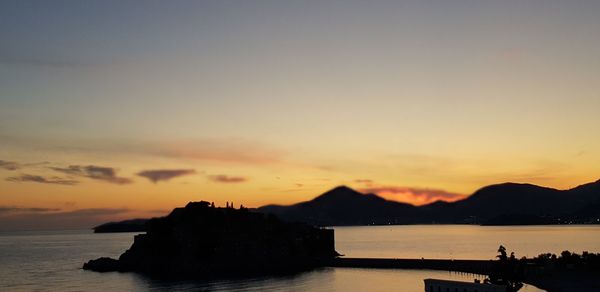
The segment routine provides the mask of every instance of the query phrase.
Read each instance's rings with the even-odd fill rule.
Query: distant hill
[[[588,223],[599,223],[600,209],[600,180],[568,190],[559,190],[528,184],[505,183],[484,187],[465,199],[450,203],[438,201],[424,206],[418,206],[386,200],[374,194],[363,194],[344,186],[337,187],[309,201],[288,206],[268,205],[257,209],[261,212],[274,214],[287,220],[306,222],[319,225],[419,224],[442,223],[466,223],[504,225],[535,224]]]
[[[94,227],[93,226],[94,233],[102,233],[125,232],[142,232],[146,230],[145,224],[150,219],[132,219],[116,222],[111,222],[107,223]]]
[[[355,225],[378,224],[407,224],[412,223],[411,217],[417,214],[417,207],[409,204],[391,201],[386,200],[374,194],[363,194],[345,186],[339,186],[321,195],[310,201],[300,203],[289,206],[269,205],[259,208],[258,211],[260,212],[273,214],[290,221],[300,221],[318,225]]]

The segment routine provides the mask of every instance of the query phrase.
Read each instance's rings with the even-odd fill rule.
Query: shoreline
[[[496,261],[492,260],[468,260],[446,259],[424,259],[388,258],[337,258],[332,261],[324,265],[328,267],[379,269],[433,270],[439,270],[484,275],[488,275]],[[595,272],[583,272],[567,271],[542,274],[533,274],[526,277],[522,282],[547,291],[579,291],[583,292],[600,291],[600,279]]]

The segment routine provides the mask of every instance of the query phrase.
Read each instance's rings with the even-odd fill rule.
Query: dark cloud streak
[[[48,184],[67,185],[71,186],[79,183],[79,181],[61,178],[59,177],[51,177],[49,178],[37,175],[24,174],[16,177],[10,177],[6,178],[6,181],[15,182],[32,182]]]
[[[244,177],[237,176],[219,175],[211,175],[207,177],[211,180],[211,181],[223,183],[239,183],[246,182],[248,179]]]
[[[161,169],[159,170],[147,170],[137,173],[138,176],[144,177],[150,180],[151,182],[156,183],[160,181],[167,181],[180,176],[191,175],[196,173],[196,171],[192,169]]]
[[[25,207],[5,206],[0,206],[0,214],[13,213],[22,213],[20,212],[29,213],[36,213],[55,212],[60,211],[60,209],[54,208],[47,208],[29,207]]]
[[[133,183],[131,179],[122,177],[118,177],[116,173],[116,169],[109,167],[104,167],[91,165],[87,166],[71,165],[68,168],[52,167],[49,168],[55,171],[60,172],[65,174],[84,177],[116,184],[128,184]]]
[[[0,169],[3,169],[13,171],[18,169],[22,166],[19,163],[11,161],[0,160]]]

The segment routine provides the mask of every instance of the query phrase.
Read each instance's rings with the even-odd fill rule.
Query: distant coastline
[[[464,224],[487,225],[538,225],[561,224],[600,224],[600,180],[567,190],[559,190],[528,184],[506,183],[487,186],[480,189],[465,199],[453,202],[439,201],[421,206],[387,200],[374,194],[363,194],[345,186],[337,187],[309,201],[287,206],[271,205],[260,207],[257,211],[276,215],[286,220],[305,222],[322,226],[394,225],[421,224]]]
[[[340,186],[318,196],[312,200],[287,206],[269,205],[250,210],[252,211],[275,215],[287,221],[307,223],[318,226],[355,226],[388,225],[441,224],[469,224],[487,226],[551,225],[600,224],[600,180],[567,190],[559,190],[528,184],[504,183],[484,187],[465,199],[451,203],[440,201],[421,206],[387,200],[374,194],[364,194],[345,186]],[[96,233],[111,232],[140,232],[145,230],[145,218],[106,223],[93,228]]]
[[[376,224],[354,225],[340,225],[326,226],[329,227],[347,227],[370,226],[391,226],[414,225],[465,225],[488,226],[492,227],[493,226],[566,226],[573,225],[571,226],[582,225],[600,225],[600,223],[530,223],[526,222],[512,223],[509,222],[505,223],[496,223],[474,224],[460,223],[462,224],[448,223],[434,223],[394,224]],[[146,230],[145,225],[132,225],[127,223],[128,219],[123,221],[111,222],[103,224],[93,228],[94,233],[110,233],[133,232],[145,232]],[[151,219],[136,219],[144,222]],[[123,225],[120,224],[124,221]],[[97,227],[104,226],[101,228]]]
[[[151,219],[137,218],[139,219],[131,219],[122,221],[112,222],[105,223],[97,226],[93,227],[94,233],[106,233],[129,232],[142,232],[146,231],[146,222]]]

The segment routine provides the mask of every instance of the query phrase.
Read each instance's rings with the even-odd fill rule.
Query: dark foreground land
[[[395,259],[373,258],[338,258],[329,262],[329,266],[334,267],[363,268],[386,269],[418,269],[439,270],[487,275],[492,274],[498,266],[498,261],[486,260],[456,260],[434,259]],[[537,266],[533,260],[529,260],[527,264],[530,267],[519,276],[519,281],[532,285],[547,291],[570,292],[585,292],[600,291],[600,274],[596,271],[566,270],[555,267],[541,266]]]
[[[561,255],[543,254],[531,259],[524,258],[518,259],[513,254],[509,257],[504,246],[499,248],[498,260],[397,259],[357,258],[341,258],[335,250],[334,230],[317,228],[303,223],[290,223],[282,221],[272,215],[267,215],[242,208],[218,208],[207,202],[190,203],[184,208],[176,208],[168,216],[148,220],[145,224],[148,233],[136,235],[133,245],[117,259],[105,258],[91,260],[84,264],[83,269],[103,272],[108,271],[137,272],[157,277],[176,278],[209,278],[288,274],[325,266],[336,267],[389,269],[423,269],[451,271],[487,275],[491,283],[507,285],[510,291],[517,291],[520,283],[527,283],[549,291],[600,291],[600,254],[589,253],[577,254],[564,251]]]
[[[457,260],[435,259],[400,259],[378,258],[336,258],[327,265],[334,267],[366,268],[387,269],[417,269],[440,270],[461,272],[486,275],[491,272],[495,262],[491,260]]]
[[[285,220],[303,222],[321,226],[383,225],[396,224],[469,224],[496,225],[537,225],[560,224],[600,224],[600,180],[592,183],[586,184],[567,190],[559,190],[527,184],[506,183],[487,186],[482,188],[464,199],[453,202],[439,201],[421,206],[387,200],[374,194],[365,194],[344,186],[337,187],[311,200],[287,206],[269,205],[258,208],[260,212],[273,214]]]
[[[207,202],[190,203],[184,208],[176,208],[166,217],[150,219],[146,224],[147,233],[136,235],[132,246],[117,259],[103,258],[92,260],[84,264],[83,269],[102,272],[107,271],[138,272],[160,277],[194,278],[289,273],[305,270],[321,266],[338,255],[334,248],[334,231],[330,229],[322,229],[299,223],[286,223],[273,216],[252,212],[244,208],[218,208]]]

